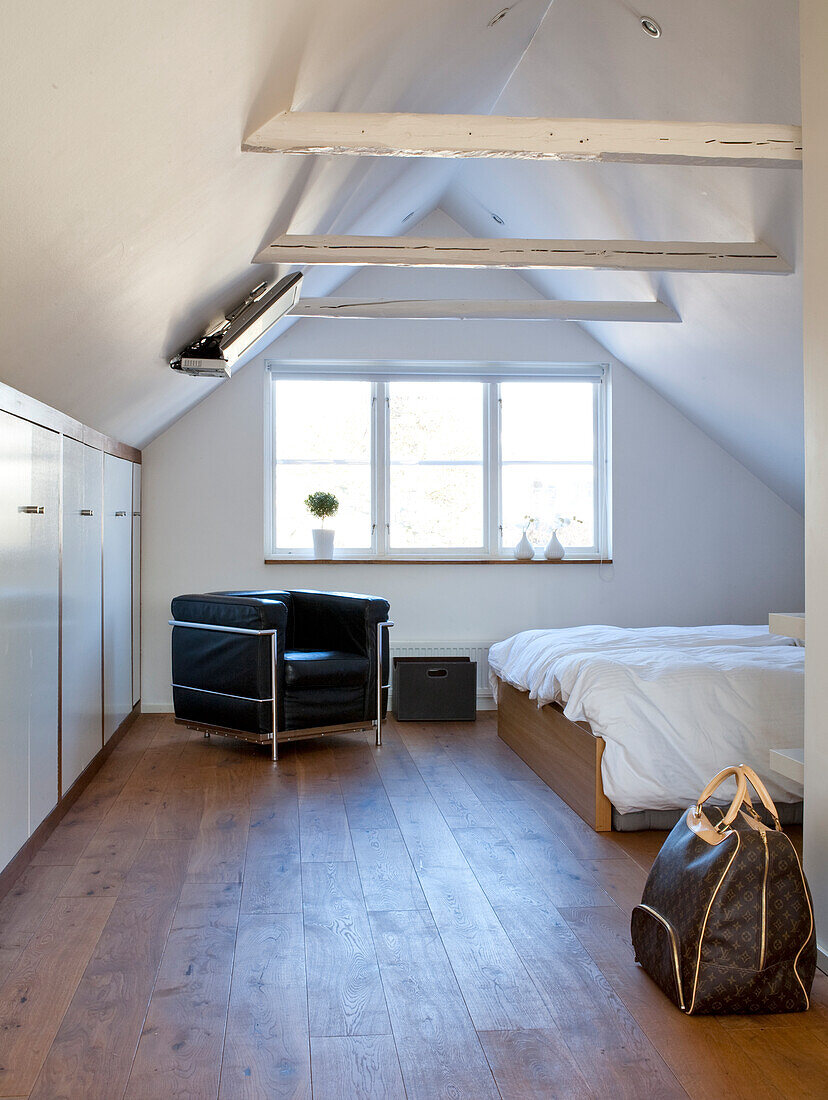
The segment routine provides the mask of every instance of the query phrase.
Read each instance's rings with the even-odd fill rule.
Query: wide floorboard
[[[686,1018],[669,1003],[634,963],[628,921],[664,834],[595,834],[497,738],[493,714],[470,724],[387,724],[383,748],[358,735],[286,745],[275,768],[264,752],[242,743],[200,737],[160,715],[140,719],[0,903],[0,1097],[80,1100],[185,1097],[195,1100],[406,1098],[413,1100],[505,1098],[729,1098],[741,1100],[828,1096],[828,977],[818,974],[810,1013],[775,1017]]]

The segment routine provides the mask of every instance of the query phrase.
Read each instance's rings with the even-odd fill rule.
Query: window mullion
[[[272,376],[266,373],[266,404],[265,463],[267,472],[265,509],[266,547],[266,557],[273,555],[277,546],[276,509],[277,475],[275,433],[275,395],[276,391],[275,380]]]
[[[389,514],[388,493],[388,386],[386,382],[377,382],[374,386],[374,426],[374,494],[375,498],[374,519],[375,552],[381,556],[388,554],[388,518]]]
[[[594,447],[593,460],[595,475],[594,481],[595,523],[595,536],[596,550],[601,557],[612,553],[609,545],[608,470],[607,381],[605,376],[594,385]]]
[[[486,529],[487,539],[487,554],[491,556],[499,556],[501,552],[501,479],[500,431],[501,417],[500,386],[497,381],[487,384],[488,397],[487,404],[487,499],[488,509]]]

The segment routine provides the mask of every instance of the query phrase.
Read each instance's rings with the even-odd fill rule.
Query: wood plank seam
[[[469,1006],[463,991],[461,984],[450,955],[447,952],[448,961],[454,975],[461,995],[466,1005],[466,1009],[473,1022],[473,1017]],[[503,930],[505,937],[512,945],[519,958],[521,956],[517,946],[509,935],[508,931],[504,929],[502,924],[498,919],[498,923]],[[475,872],[472,866],[470,870],[483,894],[488,898],[484,887],[479,878]],[[537,991],[538,996],[542,996],[542,991],[534,977],[529,972],[528,975],[529,979],[532,983]],[[426,893],[426,901],[429,906],[429,910],[437,928],[439,934],[439,926],[437,923],[436,918],[430,903],[428,901],[428,896]],[[422,777],[422,773],[417,763],[416,759],[412,758],[416,769]],[[439,806],[437,806],[438,811],[445,822],[445,816],[439,808]],[[487,1062],[489,1061],[484,1048],[481,1043],[481,1049],[483,1049],[484,1056],[487,1058]],[[454,834],[450,827],[446,821],[447,828]],[[531,873],[528,868],[526,868],[527,875]],[[494,1070],[493,1072],[490,1062],[489,1064],[494,1078]],[[404,735],[401,735],[401,739],[404,744]],[[501,831],[501,834],[505,840],[509,840],[504,836]],[[565,1042],[564,1036],[561,1036],[561,1040]],[[573,1058],[575,1057],[575,1053],[571,1051]],[[424,778],[427,787],[428,785]],[[382,779],[381,775],[379,779]],[[416,871],[416,865],[415,867],[415,873]],[[550,905],[552,904],[550,900]],[[393,809],[393,802],[392,807]]]
[[[450,956],[446,953],[448,964],[454,976],[455,981],[459,994],[463,1001],[472,1027],[474,1027],[472,1016],[465,996],[454,969]],[[397,1037],[393,1027],[393,1020],[389,1009],[389,1019],[391,1019],[391,1033],[394,1039],[396,1054],[402,1070],[402,1061],[399,1053]],[[388,792],[380,772],[376,767],[376,761],[374,755],[372,754],[371,760],[378,780],[388,795]],[[388,998],[385,992],[385,985],[382,972],[382,968],[380,966],[380,980],[383,986],[383,991],[386,998],[386,1006],[388,1002]],[[374,948],[375,956],[377,953],[376,945],[374,941],[374,937],[373,928],[369,920],[369,927],[371,930],[372,943]],[[434,915],[426,895],[425,900],[431,918],[434,922]],[[478,1041],[483,1056],[486,1060],[487,1064],[489,1064],[483,1044],[479,1042],[479,1036]],[[397,820],[397,826],[403,838],[403,842],[405,845],[405,837],[400,826],[399,820]],[[419,880],[419,876],[417,873],[416,866],[414,866],[414,872]],[[494,1082],[494,1074],[492,1073],[492,1079],[496,1088],[496,1082]],[[396,814],[394,811],[392,803],[392,811],[396,819]],[[492,1072],[491,1065],[489,1065],[490,1072]],[[437,928],[436,921],[435,922],[435,928]],[[442,944],[442,937],[440,937],[441,942]],[[406,851],[408,847],[406,843]],[[347,812],[347,805],[346,807],[346,814]],[[409,858],[411,854],[409,851]],[[439,928],[438,930],[438,937],[439,935]]]
[[[554,1020],[551,1025],[554,1030],[558,1033],[561,1042],[568,1051],[575,1064],[577,1064],[577,1052],[571,1049],[569,1045],[566,1041],[566,1037],[561,1032]],[[449,965],[454,975],[460,994],[463,999],[466,1006],[466,1010],[470,1018],[472,1018],[471,1012],[454,968],[451,957],[447,951],[447,957]],[[496,1087],[497,1087],[497,1081],[492,1063],[484,1045],[481,1040],[480,1045],[487,1063]],[[517,945],[509,934],[508,929],[503,929],[505,935],[517,953],[519,957],[522,957]],[[543,996],[542,990],[533,975],[529,971],[529,977],[539,996]],[[481,889],[484,895],[488,897],[484,886],[475,872],[472,866],[470,870]],[[417,763],[416,759],[412,757],[416,769],[422,776],[422,773]],[[400,735],[403,744],[405,740],[403,732]],[[505,840],[509,841],[500,830],[498,830]],[[531,874],[528,868],[526,868],[526,874]],[[503,924],[499,921],[501,928],[503,928]],[[434,915],[432,911],[432,919],[434,919]],[[444,820],[446,816],[442,815]],[[425,786],[428,786],[427,781]],[[428,903],[428,898],[426,898]],[[550,905],[552,904],[550,900]],[[439,934],[439,926],[438,931]]]
[[[377,963],[379,978],[390,1026],[390,1032],[394,1047],[394,1053],[402,1076],[402,1064],[400,1058],[397,1040],[393,1025],[393,1021],[389,1007],[387,994],[382,969],[379,965],[379,960],[375,941],[373,927],[369,918],[368,927],[373,952]],[[362,894],[363,903],[367,915],[368,911],[363,883],[358,861],[357,863],[357,874]],[[381,785],[382,781],[372,755],[371,759],[374,772]],[[346,819],[350,822],[347,804],[343,794],[343,802],[345,806]],[[341,783],[339,781],[340,793],[342,793]]]

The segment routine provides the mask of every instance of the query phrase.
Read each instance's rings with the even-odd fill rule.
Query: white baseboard
[[[828,950],[824,949],[818,945],[817,948],[817,966],[822,972],[828,974]]]

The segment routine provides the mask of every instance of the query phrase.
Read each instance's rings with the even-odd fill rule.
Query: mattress
[[[563,703],[556,674],[557,661],[574,653],[589,652],[603,654],[620,649],[637,649],[649,647],[702,647],[711,646],[790,647],[796,645],[795,640],[771,634],[765,626],[722,625],[691,627],[664,627],[624,628],[602,625],[591,625],[570,628],[540,629],[521,632],[491,646],[489,651],[490,681],[496,699],[497,677],[528,694],[541,706],[554,701]]]
[[[801,746],[804,726],[804,649],[755,627],[658,628],[654,631],[625,631],[617,628],[595,627],[562,631],[526,632],[494,647],[490,654],[491,671],[543,704],[559,699],[569,720],[586,722],[607,743],[601,763],[604,791],[620,815],[647,810],[678,810],[692,803],[710,777],[723,767],[735,763],[750,763],[765,781],[775,802],[790,803],[802,800],[802,786],[768,770],[769,749]],[[732,793],[723,786],[722,798]]]

